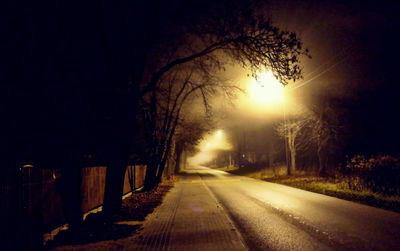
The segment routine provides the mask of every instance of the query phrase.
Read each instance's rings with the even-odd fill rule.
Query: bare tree
[[[344,126],[341,124],[344,122],[339,122],[338,115],[334,110],[331,102],[327,98],[323,98],[323,99],[320,105],[311,107],[311,121],[310,126],[312,130],[312,135],[311,139],[316,143],[319,166],[319,175],[324,176],[328,175],[329,170],[329,166],[330,162],[335,162],[334,160],[330,160],[330,158],[334,157],[338,158],[338,154],[344,139],[340,140],[340,136],[342,137],[346,134]]]
[[[284,122],[280,123],[276,128],[278,135],[286,139],[288,147],[289,153],[289,162],[287,168],[287,175],[293,175],[296,170],[296,153],[298,148],[300,144],[305,143],[298,140],[300,134],[303,129],[307,126],[309,121],[309,117],[305,116],[305,114],[297,114]]]
[[[144,119],[147,123],[148,127],[148,139],[151,159],[148,164],[146,175],[145,189],[151,189],[157,185],[161,180],[162,174],[167,160],[170,156],[170,150],[176,130],[179,124],[182,124],[182,113],[186,106],[197,99],[201,100],[206,114],[209,118],[211,115],[211,104],[210,99],[221,92],[226,96],[231,97],[234,91],[239,89],[237,87],[217,76],[217,70],[212,63],[202,62],[195,60],[190,63],[175,68],[168,73],[164,77],[157,87],[150,93],[144,97]]]
[[[265,69],[271,70],[281,83],[286,84],[291,80],[296,80],[301,78],[300,56],[310,54],[303,47],[301,42],[293,32],[282,31],[273,25],[257,5],[260,1],[248,1],[216,1],[190,11],[186,10],[176,16],[172,10],[168,19],[158,22],[152,21],[154,34],[150,35],[150,30],[143,31],[146,36],[151,38],[147,44],[143,41],[144,48],[140,49],[135,48],[137,57],[134,58],[131,86],[127,88],[127,109],[123,109],[116,118],[121,120],[119,124],[125,131],[129,131],[128,136],[118,135],[125,143],[135,132],[135,117],[139,114],[146,113],[153,125],[149,125],[156,143],[160,140],[167,143],[154,153],[160,163],[149,163],[150,166],[160,166],[156,168],[149,168],[148,171],[158,173],[162,169],[179,117],[175,115],[173,119],[161,123],[160,129],[154,121],[160,117],[157,106],[162,83],[166,83],[168,78],[173,78],[174,72],[179,71],[180,67],[187,69],[194,65],[196,66],[196,77],[181,81],[186,87],[177,100],[170,100],[173,108],[175,104],[181,104],[193,93],[197,91],[199,96],[205,100],[208,95],[213,95],[215,90],[212,86],[217,81],[208,81],[215,77],[213,69],[223,70],[228,63],[234,63],[250,69],[254,75]],[[123,178],[116,178],[123,176],[125,168],[123,157],[119,152],[112,168],[107,168],[107,175],[119,182],[110,182],[106,187],[105,195],[111,198],[105,198],[104,210],[110,213],[120,206]],[[181,108],[176,105],[172,112],[179,115]],[[114,149],[124,147],[122,143]],[[149,104],[141,107],[140,103]],[[149,177],[155,177],[150,172]],[[179,6],[180,11],[185,7]],[[129,119],[123,120],[124,115]],[[123,153],[127,150],[119,149]],[[151,185],[154,181],[147,181]],[[208,103],[204,102],[207,108]]]
[[[329,167],[329,160],[340,149],[339,136],[344,135],[343,126],[341,126],[331,105],[326,99],[323,99],[321,103],[322,104],[310,106],[306,109],[301,109],[297,111],[297,115],[291,116],[289,120],[284,123],[280,123],[277,127],[277,132],[281,137],[285,137],[288,141],[290,156],[290,164],[288,168],[288,175],[294,174],[296,167],[296,152],[300,149],[304,152],[311,150],[318,157],[319,175],[324,176],[327,174]]]
[[[189,114],[185,113],[185,114],[177,126],[174,138],[175,140],[175,161],[176,163],[175,168],[175,172],[178,173],[182,168],[181,164],[184,152],[194,152],[195,146],[199,144],[204,135],[208,132],[212,130],[213,126],[212,121],[208,120],[203,117],[194,117]]]

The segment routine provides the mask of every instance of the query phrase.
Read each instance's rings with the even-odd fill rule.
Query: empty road
[[[199,167],[186,170],[187,176],[198,177],[202,178],[196,182],[202,182],[222,206],[239,231],[247,246],[251,250],[400,250],[400,214],[347,201],[281,185],[229,174],[225,172]]]
[[[185,170],[180,179],[165,197],[162,204],[142,222],[120,222],[129,225],[140,225],[141,231],[126,238],[104,241],[81,245],[71,245],[58,247],[54,250],[96,250],[191,251],[196,250],[200,251],[289,250],[400,250],[400,214],[302,190],[281,185],[229,174],[225,172],[200,167]]]

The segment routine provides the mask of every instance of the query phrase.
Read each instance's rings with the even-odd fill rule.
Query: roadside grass
[[[228,172],[232,172],[239,169],[237,168],[239,167],[231,166],[227,166],[223,167],[211,167],[211,168],[216,170]]]
[[[397,212],[400,212],[400,196],[389,196],[378,193],[376,193],[366,189],[357,189],[359,190],[350,189],[348,184],[345,180],[328,178],[318,177],[314,175],[310,175],[305,173],[297,174],[293,176],[289,176],[282,174],[281,170],[279,169],[278,173],[270,169],[248,170],[250,169],[235,169],[237,170],[226,171],[233,174],[245,176],[270,182],[277,183],[297,188],[330,196],[352,201]]]
[[[227,170],[223,170],[223,168],[217,169],[228,172],[232,174],[246,176],[251,178],[260,179],[264,179],[276,177],[283,177],[283,176],[286,172],[284,167],[282,166],[277,166],[273,168],[256,169],[244,168],[231,167]]]

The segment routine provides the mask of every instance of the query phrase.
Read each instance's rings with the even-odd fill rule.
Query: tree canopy
[[[20,142],[30,141],[22,151],[31,157],[33,148],[45,159],[67,160],[72,163],[64,166],[80,165],[79,158],[88,152],[96,152],[107,166],[107,182],[105,194],[104,211],[117,209],[121,197],[124,168],[137,147],[132,147],[139,134],[147,130],[152,137],[157,134],[157,145],[162,146],[157,155],[170,147],[182,107],[193,98],[200,98],[208,111],[210,107],[207,99],[219,93],[231,94],[235,87],[228,82],[220,81],[219,73],[229,64],[238,64],[250,70],[254,76],[265,69],[271,70],[283,85],[301,78],[300,56],[309,54],[295,33],[281,30],[269,20],[264,1],[254,0],[223,0],[198,2],[175,0],[162,2],[146,1],[92,1],[76,4],[51,3],[47,8],[38,5],[30,10],[24,7],[24,13],[33,21],[17,23],[20,30],[29,30],[30,38],[21,38],[22,50],[15,55],[24,61],[20,82],[25,88],[13,87],[12,92],[21,92],[20,99],[11,101],[18,107],[19,120],[15,123],[22,132],[25,115],[35,122],[23,136],[17,131],[7,138],[7,142],[13,142],[15,152],[19,151]],[[35,89],[34,95],[29,91]]]
[[[238,64],[250,70],[254,76],[266,69],[271,70],[284,86],[291,80],[295,81],[301,77],[300,56],[304,55],[309,56],[308,50],[303,48],[302,43],[293,32],[282,31],[273,25],[264,12],[256,8],[257,1],[250,1],[244,5],[242,1],[218,1],[199,9],[191,11],[189,16],[185,13],[171,19],[167,26],[163,26],[159,34],[159,39],[149,51],[147,63],[148,67],[144,69],[143,80],[140,84],[140,97],[144,102],[144,107],[150,133],[149,141],[152,147],[158,146],[150,152],[156,156],[152,160],[157,163],[148,166],[149,179],[162,169],[172,140],[182,107],[192,95],[200,97],[206,110],[210,110],[210,98],[219,92],[231,96],[238,87],[220,78],[220,74],[228,64]]]

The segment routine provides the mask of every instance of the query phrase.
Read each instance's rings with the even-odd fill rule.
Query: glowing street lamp
[[[283,105],[283,112],[285,128],[287,126],[286,111],[285,93],[284,86],[273,76],[272,72],[268,71],[269,72],[264,72],[259,75],[257,79],[253,82],[249,88],[249,92],[253,100],[258,103],[264,106]],[[286,163],[288,166],[288,142],[285,136],[285,155]]]
[[[272,72],[264,72],[259,75],[258,78],[254,80],[249,88],[249,93],[253,100],[260,104],[267,105],[281,104],[284,100],[284,86],[273,76]]]

